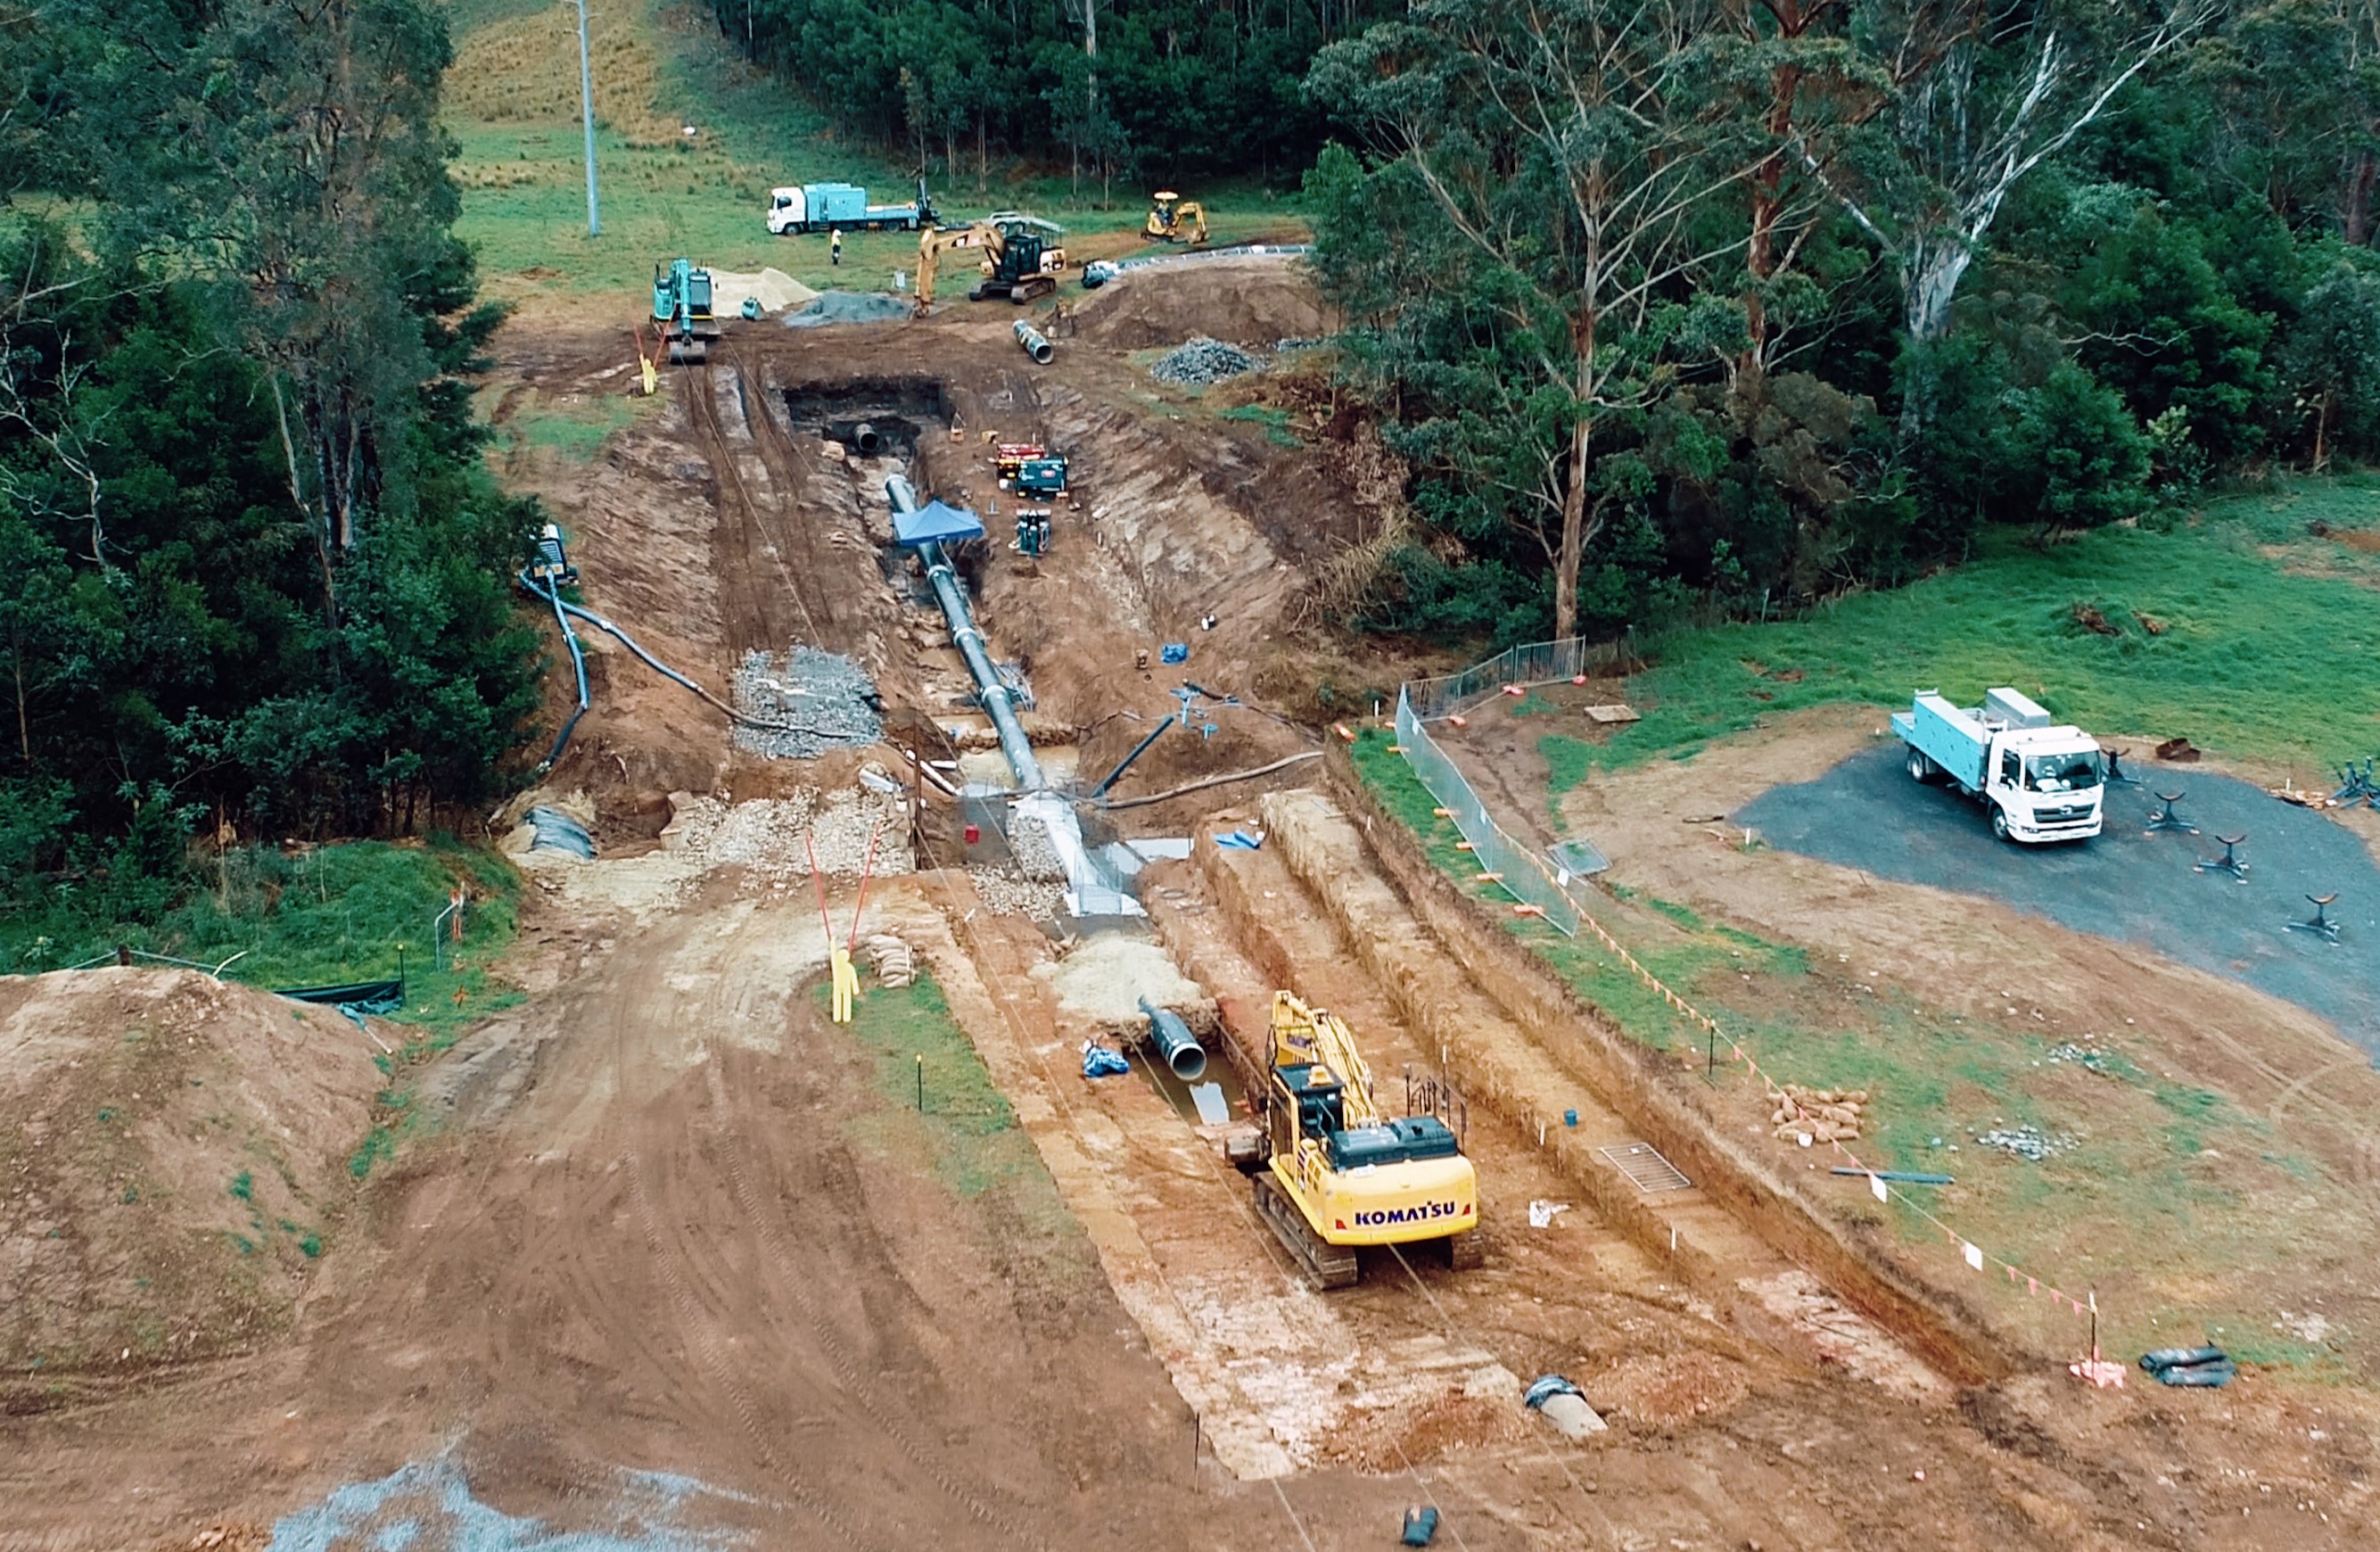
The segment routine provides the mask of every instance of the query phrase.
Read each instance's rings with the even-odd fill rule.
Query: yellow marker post
[[[837,947],[832,952],[832,1020],[841,1025],[852,1021],[854,1002],[858,987],[857,976],[848,947]]]

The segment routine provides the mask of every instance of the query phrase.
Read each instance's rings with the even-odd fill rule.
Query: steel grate
[[[1649,1193],[1691,1188],[1692,1182],[1649,1143],[1634,1142],[1601,1147],[1597,1151],[1642,1191]]]

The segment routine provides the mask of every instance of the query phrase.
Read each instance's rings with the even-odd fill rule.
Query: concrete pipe
[[[883,438],[871,423],[862,422],[856,426],[852,437],[852,443],[856,451],[864,457],[877,455],[883,447]]]
[[[1153,1006],[1146,999],[1141,999],[1139,1006],[1149,1018],[1151,1039],[1175,1075],[1185,1082],[1195,1082],[1203,1076],[1207,1064],[1207,1055],[1184,1020],[1170,1010]]]
[[[1053,357],[1053,346],[1026,321],[1018,320],[1014,326],[1014,336],[1022,348],[1037,364],[1048,364]]]

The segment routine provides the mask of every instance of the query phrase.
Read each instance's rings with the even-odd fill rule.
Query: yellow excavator
[[[1273,1057],[1267,1096],[1264,1143],[1252,1166],[1257,1209],[1318,1286],[1328,1289],[1351,1286],[1360,1278],[1358,1247],[1443,1241],[1455,1268],[1475,1267],[1482,1259],[1475,1173],[1453,1130],[1435,1113],[1388,1119],[1376,1106],[1371,1073],[1344,1023],[1329,1011],[1311,1008],[1292,992],[1276,991],[1271,1014]]]
[[[1204,244],[1208,237],[1207,215],[1199,202],[1184,200],[1179,193],[1161,189],[1152,196],[1152,206],[1143,226],[1145,240],[1172,243]]]
[[[1064,252],[1026,219],[1007,222],[981,221],[966,226],[944,230],[928,229],[920,235],[917,298],[917,311],[926,312],[934,300],[937,273],[942,255],[959,248],[978,251],[981,255],[978,267],[984,277],[969,292],[970,300],[1003,297],[1021,305],[1053,293],[1065,265]]]

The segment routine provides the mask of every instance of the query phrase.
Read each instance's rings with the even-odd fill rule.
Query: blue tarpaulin
[[[1124,1074],[1130,1070],[1128,1059],[1121,1053],[1091,1042],[1087,1042],[1084,1050],[1082,1070],[1086,1079]]]
[[[929,543],[952,544],[982,537],[986,530],[972,510],[952,507],[936,498],[914,512],[894,511],[893,521],[896,542],[904,545],[918,545]]]

